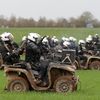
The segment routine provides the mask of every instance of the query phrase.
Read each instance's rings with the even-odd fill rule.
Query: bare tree
[[[47,25],[47,21],[45,17],[40,17],[40,18],[37,23],[37,26],[40,27],[46,27]]]
[[[16,23],[17,25],[16,21],[16,17],[15,16],[11,16],[9,20],[8,21],[8,27],[16,27]]]
[[[78,23],[78,27],[86,27],[87,24],[90,23],[92,24],[93,19],[94,21],[94,16],[92,15],[93,14],[87,11],[85,12],[83,12],[81,16],[77,19]]]
[[[94,17],[92,13],[87,11],[85,12],[84,12],[78,17],[77,18],[71,17],[69,20],[65,18],[58,18],[57,20],[49,19],[49,20],[44,17],[40,17],[38,21],[37,21],[32,18],[25,18],[21,17],[17,18],[13,15],[9,18],[6,18],[2,15],[0,15],[0,27],[87,27],[87,25],[93,25],[93,27],[100,27],[100,21],[95,18]]]
[[[68,27],[69,26],[68,23],[67,19],[63,18],[59,18],[57,21],[56,26],[59,27]]]
[[[71,25],[68,26],[72,27],[76,27],[76,19],[73,17],[72,16],[69,20],[69,24]]]

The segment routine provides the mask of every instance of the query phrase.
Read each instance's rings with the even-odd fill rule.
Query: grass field
[[[22,36],[26,35],[30,32],[36,32],[42,35],[42,36],[46,35],[53,36],[54,35],[58,37],[56,38],[60,38],[59,39],[64,36],[69,37],[69,36],[73,36],[79,40],[80,39],[85,39],[85,37],[87,37],[90,33],[92,35],[97,33],[100,34],[100,28],[95,28],[91,29],[90,27],[90,29],[86,28],[76,28],[78,29],[74,28],[8,28],[4,29],[6,28],[1,28],[0,30],[0,34],[4,32],[11,32],[15,37],[15,41],[19,42],[20,41],[21,41]]]
[[[77,75],[81,76],[80,77],[81,85],[79,84],[78,90],[75,92],[66,94],[62,94],[51,92],[37,92],[33,91],[24,93],[11,93],[3,90],[5,86],[6,80],[2,71],[0,71],[0,100],[33,100],[31,99],[36,100],[100,100],[100,72],[98,71],[82,70],[81,71],[77,71]]]
[[[66,94],[62,94],[49,92],[37,92],[33,91],[24,93],[12,93],[5,91],[4,90],[5,85],[6,83],[6,79],[3,71],[0,71],[0,100],[33,100],[31,99],[36,100],[100,100],[100,71],[83,70],[79,70],[81,71],[77,71],[76,74],[80,76],[81,85],[79,85],[78,90],[75,92]],[[55,35],[59,38],[63,36],[73,36],[77,38],[78,40],[81,39],[86,39],[84,38],[90,34],[93,34],[98,33],[100,36],[100,28],[95,29],[91,29],[77,28],[79,29],[71,28],[40,28],[12,28],[6,29],[2,28],[1,30],[0,28],[0,33],[7,31],[12,32],[15,37],[15,41],[19,43],[22,37],[23,36],[30,32],[37,32],[41,34],[42,35],[48,35],[52,36]]]

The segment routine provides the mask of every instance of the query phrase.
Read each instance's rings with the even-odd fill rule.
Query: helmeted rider
[[[43,38],[45,39],[42,40],[42,44],[41,48],[42,56],[45,58],[49,52],[50,48],[49,41],[48,42],[48,37],[47,36]]]
[[[86,63],[87,59],[88,58],[84,55],[86,50],[85,45],[85,41],[83,40],[79,40],[78,45],[79,43],[79,48],[78,55],[79,59],[83,61],[82,64],[84,65]]]
[[[66,37],[64,35],[61,39],[60,45],[61,45],[62,48],[63,46],[64,41],[66,41]]]
[[[70,48],[71,49],[76,49],[76,39],[73,37],[69,37],[69,41],[71,45]]]
[[[83,40],[79,40],[78,44],[79,46],[79,53],[83,55],[84,51],[86,50],[85,45],[85,41]]]
[[[64,41],[63,44],[63,49],[70,49],[70,47],[71,43],[67,41]]]
[[[40,57],[41,52],[40,51],[39,47],[37,46],[37,42],[40,37],[41,36],[37,33],[29,33],[27,38],[28,40],[27,39],[26,50],[26,60],[25,58],[26,62],[34,62],[34,63],[38,62],[38,61]]]
[[[15,50],[17,50],[18,46],[16,42],[12,41],[14,40],[14,36],[9,32],[5,32],[1,34],[0,39],[0,44],[1,48],[0,46],[0,52],[2,56],[3,60],[5,64],[13,64],[17,62],[19,62],[19,55],[16,55],[12,52]]]
[[[55,37],[57,36],[53,36],[50,41],[50,47],[53,48],[57,46],[58,44],[58,39]]]
[[[98,34],[95,34],[93,37],[93,43],[94,41],[96,45],[100,40],[100,38]]]
[[[95,34],[93,37],[93,44],[95,47],[95,49],[100,51],[100,38],[98,34]]]
[[[86,39],[86,45],[85,46],[87,50],[94,50],[94,46],[93,41],[91,36],[87,38]]]
[[[40,37],[41,36],[37,33],[29,33],[27,38],[26,49],[25,47],[26,51],[26,54],[25,61],[31,64],[33,70],[37,70],[38,71],[40,75],[39,74],[39,79],[44,80],[42,81],[46,81],[45,77],[46,75],[48,64],[47,65],[48,61],[47,63],[43,63],[45,62],[40,60],[41,54],[41,49],[40,45],[38,45]]]

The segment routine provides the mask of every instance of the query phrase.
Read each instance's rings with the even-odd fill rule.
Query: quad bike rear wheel
[[[7,87],[8,91],[13,92],[13,91],[16,92],[24,92],[29,90],[29,86],[28,83],[24,78],[20,77],[16,77],[12,79],[11,79],[8,84]]]
[[[89,69],[94,70],[100,70],[100,61],[94,61],[92,62],[91,62],[90,66],[89,64]]]
[[[62,76],[58,78],[54,83],[54,88],[56,92],[61,93],[61,92],[63,93],[67,92],[65,93],[70,92],[77,90],[77,85],[76,84],[72,82],[72,77],[64,76]]]

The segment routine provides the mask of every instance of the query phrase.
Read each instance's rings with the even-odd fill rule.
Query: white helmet
[[[65,41],[66,41],[66,37],[62,37],[62,40]]]
[[[27,37],[25,36],[23,36],[22,39],[22,41],[25,41]]]
[[[54,41],[56,38],[57,40],[56,36],[52,36],[54,37],[50,38]]]
[[[65,38],[65,41],[69,41],[69,38]]]
[[[92,39],[93,38],[90,37],[86,38],[86,42],[88,42],[88,43],[92,41]]]
[[[63,44],[64,47],[66,47],[70,46],[70,42],[66,41],[64,41]]]
[[[27,38],[32,41],[35,42],[36,42],[36,40],[40,38],[40,35],[37,33],[29,33]]]
[[[95,37],[98,37],[100,35],[96,34],[95,33]]]
[[[48,40],[46,36],[42,41],[43,44],[47,44],[48,42]]]
[[[73,37],[73,42],[76,42],[77,40],[77,39]]]
[[[90,35],[86,38],[92,38],[92,35]]]
[[[85,41],[83,40],[79,40],[78,44],[80,45],[81,44],[85,44]]]
[[[54,39],[54,43],[57,43],[58,41],[58,39]]]
[[[69,40],[72,41],[74,40],[74,37],[69,37]]]
[[[5,33],[1,34],[1,39],[4,41],[9,41],[10,40],[11,42],[14,38],[14,36],[9,32],[3,32]]]
[[[51,37],[54,39],[56,39],[56,36]]]

